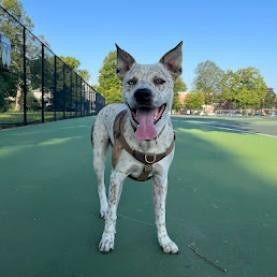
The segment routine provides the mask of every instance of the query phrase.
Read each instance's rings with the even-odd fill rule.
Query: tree
[[[227,101],[231,101],[233,104],[233,108],[263,108],[263,105],[267,91],[267,87],[265,83],[263,78],[257,69],[253,67],[248,67],[239,70],[235,72],[227,71],[224,76],[221,83],[222,89],[221,99]]]
[[[277,96],[272,88],[268,88],[267,92],[264,99],[264,107],[267,108],[274,108],[276,105],[277,100]]]
[[[117,78],[116,69],[116,51],[111,51],[105,58],[103,62],[103,64],[99,72],[98,82],[99,84],[97,88],[97,89],[105,98],[106,103],[122,102],[122,84],[118,77]]]
[[[173,91],[174,89],[173,106],[173,110],[178,111],[182,108],[182,104],[180,102],[179,97],[179,93],[187,90],[187,87],[185,83],[180,76],[175,82]]]
[[[2,6],[10,12],[15,16],[17,17],[19,21],[29,29],[33,29],[34,26],[30,18],[26,13],[21,3],[21,1],[17,0],[0,0],[0,2],[1,6]],[[14,23],[12,24],[9,25],[17,25]]]
[[[227,106],[233,105],[232,106],[232,108],[236,108],[236,105],[238,90],[239,79],[237,74],[231,70],[227,70],[224,74],[222,79],[221,82],[221,93],[219,94],[217,99],[219,103],[223,104],[221,103],[227,104]]]
[[[264,99],[267,91],[267,87],[265,83],[263,78],[257,69],[253,67],[249,67],[238,70],[236,73],[238,76],[237,94],[236,99],[238,102],[240,107],[245,108],[262,108]]]
[[[9,108],[9,103],[6,99],[10,96],[15,96],[16,94],[18,79],[16,76],[13,78],[11,78],[10,74],[6,72],[2,72],[0,75],[0,112],[4,112],[8,110]]]
[[[75,71],[87,82],[88,82],[90,78],[90,74],[88,70],[84,69],[80,69],[81,62],[76,58],[71,56],[60,56],[61,60],[71,69]]]
[[[69,56],[60,56],[60,57],[62,60],[63,61],[73,70],[77,70],[78,69],[80,65],[80,61],[77,58]]]
[[[204,104],[205,99],[204,98],[204,94],[201,92],[194,91],[189,93],[188,92],[185,103],[185,107],[188,109],[201,109]]]
[[[19,24],[10,16],[1,9],[0,10],[0,31],[11,40],[12,50],[12,64],[9,72],[0,71],[0,110],[5,111],[9,109],[9,104],[8,99],[15,98],[15,111],[23,111],[23,90],[22,92],[23,82],[22,77],[23,70],[22,66],[23,62],[23,27]],[[33,35],[27,30],[26,33],[26,52],[27,62],[26,64],[28,89],[27,98],[27,104],[29,105],[34,101],[29,101],[33,95],[32,90],[41,88],[41,45]],[[24,25],[31,31],[34,25],[31,20],[26,14],[20,1],[18,0],[0,0],[0,4],[20,21]],[[49,44],[43,36],[39,36],[39,37],[46,47],[44,55],[45,59],[45,69],[44,73],[45,89],[53,87],[54,56],[48,50]],[[65,73],[70,73],[69,69],[73,69],[87,81],[88,81],[90,76],[88,71],[79,69],[80,61],[73,57],[69,57],[61,56],[61,58],[67,65]],[[57,71],[57,86],[62,78],[58,78],[63,74],[63,64],[58,60]],[[70,74],[65,74],[66,83],[70,84]]]
[[[211,104],[215,95],[219,94],[221,86],[220,86],[223,75],[223,70],[222,70],[213,62],[208,60],[199,64],[198,65],[195,71],[196,76],[194,82],[194,88],[195,90],[203,93],[204,94],[205,104]]]
[[[90,74],[88,70],[82,69],[78,69],[77,71],[80,76],[87,82],[88,82],[90,78]]]
[[[22,84],[19,77],[22,73],[22,34],[23,30],[21,26],[14,21],[10,16],[5,13],[0,9],[0,28],[1,32],[7,36],[11,41],[13,49],[12,53],[13,57],[10,71],[15,74],[10,74],[6,72],[1,72],[0,77],[0,109],[4,111],[8,109],[8,104],[5,99],[9,97],[16,97],[16,103],[15,110],[18,111],[22,110],[23,99],[23,95],[21,89]],[[21,2],[17,0],[0,0],[0,4],[11,13],[18,18],[19,21],[24,24],[27,28],[31,30],[34,26],[31,20],[27,15],[23,8]]]

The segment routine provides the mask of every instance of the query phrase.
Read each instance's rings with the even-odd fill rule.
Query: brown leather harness
[[[142,172],[139,176],[135,178],[130,175],[129,177],[136,180],[140,181],[144,181],[151,178],[150,174],[152,171],[154,163],[158,162],[171,153],[174,147],[175,143],[175,133],[174,138],[170,146],[162,153],[154,154],[148,153],[144,153],[131,148],[127,142],[123,134],[123,129],[124,117],[128,110],[122,110],[117,116],[114,123],[114,142],[112,150],[112,165],[114,169],[123,148],[138,161],[145,165]]]

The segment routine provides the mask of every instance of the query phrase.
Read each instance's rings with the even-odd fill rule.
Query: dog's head
[[[182,73],[182,41],[177,46],[169,51],[162,57],[158,63],[148,65],[138,64],[132,56],[117,45],[117,74],[123,82],[123,89],[124,101],[129,108],[130,117],[133,125],[136,127],[136,131],[135,135],[138,140],[150,140],[155,139],[169,116],[172,107],[174,91],[173,90],[175,80]]]

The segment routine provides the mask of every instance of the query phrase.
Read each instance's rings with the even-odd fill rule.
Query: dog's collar
[[[158,162],[164,158],[171,153],[174,147],[175,143],[175,133],[174,138],[170,146],[162,153],[154,154],[156,153],[147,153],[141,152],[131,148],[127,142],[123,134],[123,129],[124,117],[128,111],[123,109],[117,116],[115,120],[114,127],[114,140],[113,151],[112,155],[113,167],[115,167],[118,159],[120,150],[123,149],[127,151],[131,155],[138,161],[144,164],[144,168],[141,174],[135,179],[139,181],[143,181],[149,178],[154,163]],[[164,127],[160,133],[163,131]]]

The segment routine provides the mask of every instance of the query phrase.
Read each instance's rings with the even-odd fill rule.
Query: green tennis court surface
[[[167,256],[160,251],[156,238],[153,215],[151,182],[140,183],[130,180],[126,180],[119,208],[115,250],[111,254],[105,255],[98,253],[97,247],[103,228],[103,223],[98,216],[98,202],[95,179],[91,164],[90,127],[94,117],[55,122],[1,131],[0,138],[0,277],[46,277],[131,276],[221,276],[256,277],[277,276],[277,136],[277,119],[255,119],[173,118],[177,138],[176,155],[170,173],[167,213],[168,230],[173,239],[178,243],[181,253],[176,256]],[[188,245],[198,249],[199,257],[190,249]],[[219,268],[228,269],[227,273],[222,272]],[[262,134],[251,134],[256,131]]]

